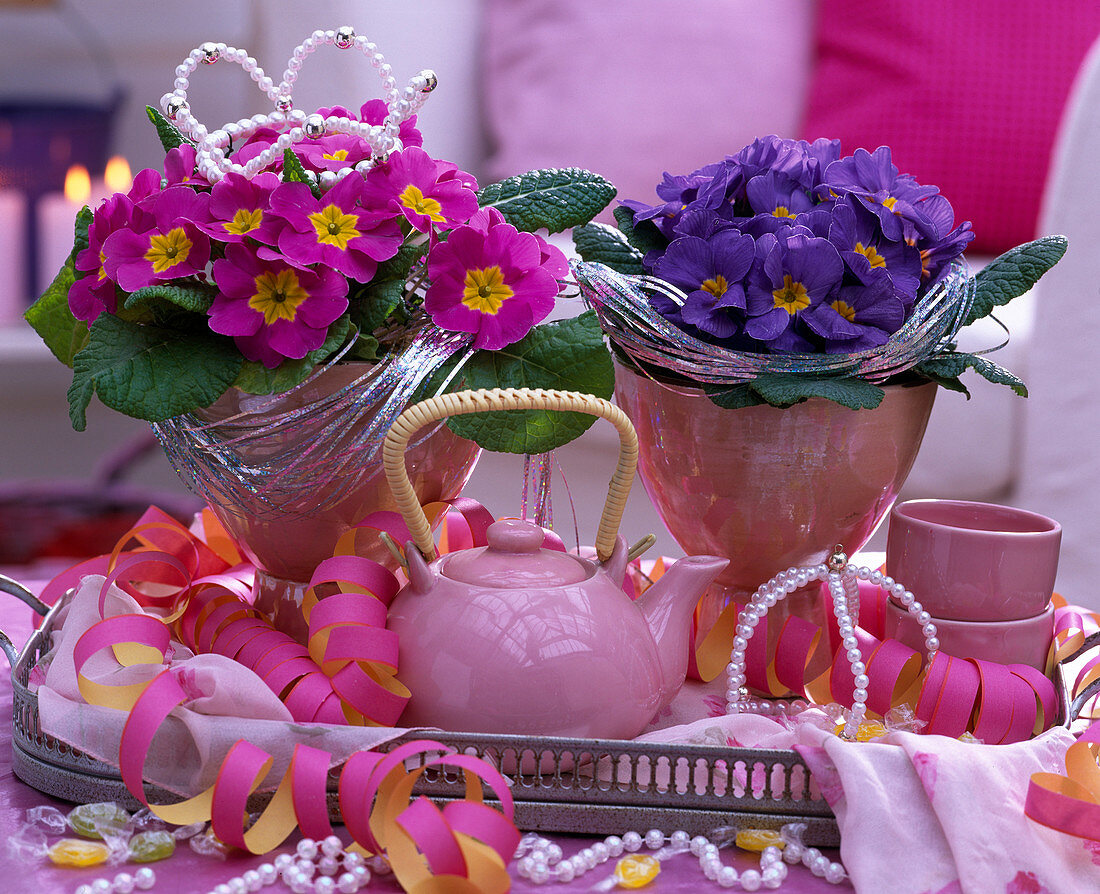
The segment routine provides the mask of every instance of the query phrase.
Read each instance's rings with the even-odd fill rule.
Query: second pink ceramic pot
[[[896,505],[890,515],[886,561],[886,572],[910,589],[933,617],[966,621],[1009,621],[1034,617],[1045,610],[1055,587],[1062,527],[1054,520],[1034,512],[997,504],[949,500],[915,500]]]
[[[864,545],[894,502],[919,449],[936,394],[936,385],[890,386],[877,409],[854,411],[830,401],[815,398],[782,410],[767,405],[725,410],[712,403],[700,389],[657,382],[616,362],[616,398],[637,429],[640,445],[639,475],[663,522],[686,553],[726,556],[731,562],[701,603],[700,626],[705,634],[729,601],[744,602],[755,589],[788,566],[821,563],[839,542],[850,554]],[[792,595],[778,608],[797,613],[823,626],[828,621],[816,588]]]

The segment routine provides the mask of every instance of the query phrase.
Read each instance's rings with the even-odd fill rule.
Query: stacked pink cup
[[[994,504],[945,500],[915,500],[896,505],[890,515],[885,571],[913,592],[937,626],[941,652],[957,657],[974,658],[1006,664],[1022,663],[1045,671],[1053,633],[1053,595],[1061,538],[1061,526],[1054,520],[1030,511]],[[923,652],[924,638],[920,625],[892,600],[887,607],[885,634]]]

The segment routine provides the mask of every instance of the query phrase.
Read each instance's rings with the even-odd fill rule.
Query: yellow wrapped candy
[[[58,841],[48,849],[47,854],[53,863],[60,866],[85,867],[97,865],[107,861],[110,851],[107,845],[96,841],[72,838],[66,838]]]
[[[767,829],[744,829],[737,832],[735,839],[735,844],[739,849],[758,853],[764,851],[766,847],[773,846],[783,850],[786,844],[778,831]]]
[[[884,736],[888,732],[888,728],[881,722],[872,720],[863,720],[860,724],[856,737],[856,741],[865,742]],[[845,727],[845,723],[838,723],[835,731],[838,736],[841,735]]]
[[[658,860],[650,855],[638,854],[632,854],[619,859],[614,872],[614,878],[618,885],[625,888],[640,888],[648,884],[656,878],[660,871],[660,864]]]

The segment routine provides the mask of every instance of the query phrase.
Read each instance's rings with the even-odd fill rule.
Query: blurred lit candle
[[[26,200],[21,192],[14,190],[0,190],[0,325],[11,325],[19,320],[27,304],[26,285],[24,273],[26,262],[25,229]]]
[[[43,290],[47,287],[65,262],[73,247],[76,216],[85,204],[92,209],[114,192],[126,192],[132,183],[130,167],[125,159],[115,156],[108,161],[103,179],[92,180],[86,167],[74,164],[66,173],[63,193],[43,196],[38,205],[39,266],[38,271],[38,287]]]

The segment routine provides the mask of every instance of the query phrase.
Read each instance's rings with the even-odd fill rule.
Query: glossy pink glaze
[[[243,486],[236,489],[231,499],[211,508],[241,546],[251,561],[274,577],[290,582],[307,581],[318,564],[332,555],[339,537],[373,511],[396,509],[379,456],[359,485],[336,503],[318,511],[315,491],[277,493],[278,506],[273,507],[257,500]],[[423,503],[456,497],[468,479],[480,451],[474,443],[458,437],[442,423],[421,436],[406,451],[406,463],[416,493]],[[370,369],[369,363],[339,363],[303,387],[290,393],[271,408],[274,413],[300,408],[353,382]],[[318,433],[307,423],[292,438],[252,446],[245,452],[247,460],[261,465],[268,456],[300,445],[304,449],[317,443]],[[234,417],[257,399],[232,388],[212,406],[196,413],[202,420],[216,422]],[[369,424],[372,417],[366,412],[350,430],[341,430],[336,444],[323,445],[333,452],[358,428]],[[396,567],[380,541],[368,557]],[[236,506],[239,500],[247,509],[244,513]]]
[[[1045,672],[1047,657],[1054,630],[1054,607],[1051,603],[1045,610],[1030,618],[1008,621],[965,621],[933,617],[942,652],[955,657],[980,659],[1005,664],[1021,663]],[[918,652],[925,653],[924,638],[921,627],[904,609],[888,600],[885,621],[885,632],[888,637],[896,639]]]
[[[413,695],[399,722],[403,726],[438,726],[447,730],[632,739],[678,691],[685,678],[690,622],[695,602],[726,563],[722,558],[692,557],[679,561],[635,602],[621,588],[626,562],[626,544],[620,537],[613,555],[603,566],[574,556],[540,548],[542,531],[528,522],[499,521],[490,527],[489,547],[450,554],[427,565],[411,543],[408,548],[410,582],[392,602],[387,626],[400,637],[399,676]]]
[[[854,411],[818,398],[785,409],[757,406],[733,410],[718,408],[699,389],[659,384],[616,363],[616,399],[637,428],[640,444],[639,475],[662,520],[685,552],[721,555],[732,560],[701,606],[700,626],[707,631],[730,600],[742,602],[758,587],[786,567],[822,562],[840,542],[850,555],[863,546],[893,504],[917,454],[936,393],[936,386],[889,387],[878,409]],[[777,619],[794,612],[824,627],[827,613],[816,588],[790,595],[773,610]]]
[[[946,500],[918,500],[895,505],[890,517],[886,561],[886,572],[909,588],[929,613],[938,618],[966,621],[1008,621],[1036,616],[1046,608],[1055,586],[1062,526],[1046,516],[1016,508],[993,504]]]

